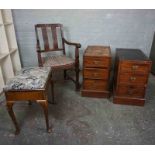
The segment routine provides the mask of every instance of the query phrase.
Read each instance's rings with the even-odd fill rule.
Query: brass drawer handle
[[[93,76],[96,76],[94,77],[98,76],[98,73],[93,73]]]
[[[100,63],[99,61],[94,61],[95,66],[96,65]]]
[[[132,68],[132,70],[135,70],[139,67],[137,65],[133,65]]]
[[[131,82],[132,81],[136,80],[136,77],[130,77]]]

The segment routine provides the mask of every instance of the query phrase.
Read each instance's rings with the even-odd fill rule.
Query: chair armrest
[[[75,46],[75,65],[78,70],[79,67],[79,49],[81,46],[81,44],[80,43],[76,43],[70,42],[63,38],[62,38],[64,43],[66,43],[66,44]]]
[[[65,43],[69,45],[72,45],[78,47],[76,48],[81,48],[81,44],[79,43],[75,43],[67,41],[65,38],[62,38],[62,39],[64,42]]]
[[[42,53],[44,51],[37,49],[36,52],[38,53]]]

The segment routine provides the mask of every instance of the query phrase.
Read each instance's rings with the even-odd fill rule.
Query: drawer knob
[[[131,82],[132,81],[136,80],[136,77],[130,77]]]
[[[135,70],[139,67],[137,65],[133,65],[132,68],[132,70]]]

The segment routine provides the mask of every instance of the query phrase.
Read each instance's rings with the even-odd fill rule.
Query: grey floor
[[[146,103],[144,107],[121,105],[116,105],[112,103],[112,97],[109,99],[104,99],[81,97],[80,92],[74,92],[74,86],[71,81],[57,83],[55,86],[55,96],[57,104],[55,105],[49,105],[49,114],[50,124],[52,127],[52,133],[46,133],[45,126],[44,116],[41,107],[35,103],[30,106],[26,102],[18,103],[14,106],[14,110],[21,128],[21,133],[17,136],[14,135],[14,127],[10,118],[7,113],[3,100],[0,106],[0,144],[67,144],[134,144],[155,144],[155,78],[151,74],[147,91],[147,99]]]

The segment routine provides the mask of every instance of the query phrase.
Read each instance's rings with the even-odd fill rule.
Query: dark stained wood
[[[91,56],[89,57],[99,57],[97,58],[105,57],[109,57],[110,53],[110,47],[108,46],[102,46],[96,45],[98,46],[88,46],[85,52],[85,56],[87,57]]]
[[[141,50],[137,49],[128,49],[122,48],[118,48],[116,49],[118,56],[119,54],[119,59],[122,60],[126,60],[130,61],[128,60],[137,61],[150,61],[148,57],[146,57],[146,56]],[[142,62],[137,62],[140,63]]]
[[[38,53],[42,53],[55,51],[63,51],[63,49],[61,48],[57,48],[59,49],[52,49],[45,51],[47,50],[39,50]]]
[[[62,24],[57,24],[59,23],[55,24],[57,23],[53,24],[37,24],[34,26],[40,28],[45,27],[62,27]]]
[[[69,45],[72,45],[78,47],[76,48],[81,48],[81,44],[79,43],[75,43],[67,41],[65,38],[62,38],[64,42],[65,43]],[[78,53],[77,52],[77,54],[78,54]]]
[[[121,84],[126,83],[126,84],[131,83],[129,84],[143,85],[147,84],[148,79],[147,76],[139,75],[136,74],[136,75],[132,73],[123,73],[119,75],[119,81],[117,81]]]
[[[48,101],[46,97],[46,100],[38,100],[38,102],[41,106],[44,112],[46,124],[46,128],[48,133],[52,132],[51,131],[50,127],[49,126],[48,112]]]
[[[99,91],[89,90],[83,89],[82,92],[82,96],[90,97],[101,98],[109,98],[110,96],[110,95],[109,91]]]
[[[154,34],[152,44],[150,54],[150,56],[149,56],[152,62],[152,66],[151,70],[152,74],[154,74],[155,76],[155,32]]]
[[[49,43],[48,38],[47,31],[46,27],[42,27],[42,33],[43,37],[44,45],[45,50],[49,50]]]
[[[108,89],[108,85],[107,81],[90,79],[85,79],[83,82],[83,89],[89,90],[104,91]]]
[[[150,65],[149,61],[143,61],[143,64],[141,60],[140,62],[138,61],[129,61],[128,59],[128,62],[124,61],[121,60],[121,69],[120,67],[122,73],[123,72],[127,72],[139,74],[143,74],[142,75],[146,73],[147,75],[150,70]]]
[[[81,46],[82,45],[78,46],[78,44],[74,44],[76,43],[72,44],[74,43],[70,44],[71,45],[75,46],[76,47],[75,50],[75,65],[76,79],[75,83],[76,87],[76,91],[78,91],[80,89],[79,78],[79,70],[80,72],[79,67],[79,49]]]
[[[145,87],[141,86],[133,85],[119,85],[117,89],[116,90],[116,94],[117,96],[132,97],[130,96],[137,98],[144,98],[145,92]]]
[[[142,106],[144,106],[145,102],[145,99],[143,98],[134,98],[126,97],[114,96],[113,101],[114,104],[131,105]]]
[[[102,68],[106,68],[109,67],[109,66],[111,62],[110,63],[111,59],[110,58],[102,57],[84,57],[85,65],[85,67]]]
[[[6,101],[6,104],[8,112],[13,122],[16,129],[15,134],[16,135],[18,135],[20,133],[20,129],[17,122],[15,115],[13,111],[13,106],[14,102],[12,101]]]
[[[108,46],[88,46],[84,53],[83,64],[84,68],[83,69],[83,83],[82,96],[95,97],[106,97],[106,98],[110,96],[109,87],[110,78],[111,60],[111,54],[110,47]]]
[[[111,57],[108,55],[112,54],[110,52],[110,47],[108,46],[88,46],[85,52],[84,61],[85,68],[86,67],[101,68],[108,68],[111,64]]]
[[[151,66],[151,62],[143,53],[143,52],[138,49],[116,49],[115,71],[114,78],[114,97],[113,102],[117,104],[129,104],[134,105],[143,106],[145,102],[145,94],[147,86],[148,80],[149,75]]]
[[[43,61],[41,55],[41,53],[39,52],[37,52],[38,59],[38,63],[39,67],[43,67]]]
[[[108,80],[109,78],[109,71],[107,69],[103,69],[97,68],[98,69],[94,68],[85,68],[83,72],[85,78],[94,79],[101,79]]]
[[[16,101],[26,100],[24,99],[29,98],[29,100],[36,100],[37,97],[38,100],[42,100],[44,97],[44,90],[40,90],[38,91],[18,91],[18,95],[17,96],[17,91],[9,91],[9,93],[6,93],[6,99],[10,101],[11,99],[11,101],[14,100],[14,99],[16,95]]]
[[[26,100],[30,102],[35,100],[39,104],[40,104],[43,109],[45,117],[46,125],[47,132],[51,132],[51,130],[49,126],[48,113],[48,90],[49,84],[51,81],[51,73],[50,73],[47,80],[44,88],[43,89],[33,90],[15,90],[3,91],[5,92],[6,102],[6,106],[9,114],[13,122],[16,129],[15,133],[16,135],[20,133],[20,129],[17,122],[15,115],[13,111],[13,106],[16,100],[17,101],[26,101]]]
[[[57,31],[55,30],[58,28],[60,28],[61,36],[63,39],[62,24],[36,24],[35,26],[35,30],[37,42],[37,51],[39,52],[60,51],[62,50],[63,51],[65,47],[65,46],[62,45],[62,48],[59,48],[58,45]],[[40,29],[41,27],[43,39],[44,44],[44,48],[42,51],[40,48],[40,42],[38,32],[39,27]],[[50,48],[48,37],[47,27],[48,28],[52,29],[51,30],[53,42],[53,48]]]
[[[53,40],[53,45],[54,49],[58,49],[58,45],[57,36],[56,27],[53,28],[52,26],[51,28]]]
[[[71,46],[75,46],[75,65],[72,69],[74,70],[76,74],[76,78],[75,80],[70,77],[68,77],[67,72],[67,70],[64,70],[64,78],[66,79],[70,79],[75,83],[76,89],[77,90],[79,90],[80,86],[79,81],[79,49],[81,46],[81,44],[67,41],[64,37],[62,27],[63,29],[63,25],[61,24],[36,24],[35,27],[36,37],[37,43],[36,47],[38,55],[38,62],[39,66],[43,66],[44,65],[44,61],[41,55],[41,53],[48,52],[62,51],[64,55],[66,54],[65,49],[65,44],[67,44]],[[44,49],[39,48],[41,47],[38,34],[38,28],[41,28],[42,30],[43,39],[44,43]],[[53,42],[53,48],[51,49],[49,45],[48,35],[47,32],[47,28],[50,28],[51,30]],[[60,31],[62,41],[62,45],[61,47],[57,47],[59,46],[58,41],[57,30],[61,30]],[[59,70],[59,67],[56,68]]]

